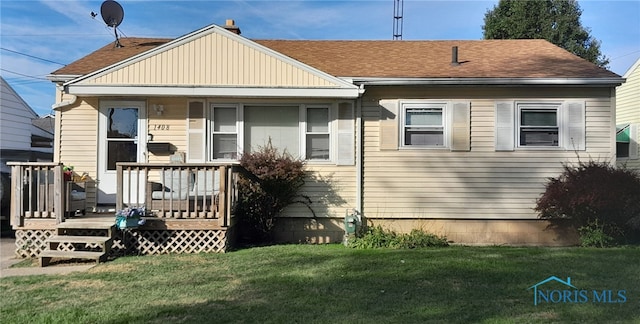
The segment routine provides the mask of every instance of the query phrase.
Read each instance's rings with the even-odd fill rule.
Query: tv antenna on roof
[[[115,47],[124,47],[120,44],[117,29],[117,28],[121,23],[124,17],[124,11],[121,5],[115,1],[111,0],[107,0],[102,3],[101,8],[101,15],[106,25],[113,28],[116,40],[115,43]]]

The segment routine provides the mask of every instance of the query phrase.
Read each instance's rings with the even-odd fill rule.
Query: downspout
[[[73,95],[69,95],[72,97],[68,100],[62,101],[58,103],[52,105],[52,109],[54,110],[71,105],[75,103],[77,99],[77,96]]]
[[[363,174],[362,170],[363,162],[363,140],[362,109],[362,97],[364,93],[364,85],[361,84],[359,92],[360,94],[356,101],[356,154],[355,158],[356,166],[356,209],[362,216],[363,200]]]

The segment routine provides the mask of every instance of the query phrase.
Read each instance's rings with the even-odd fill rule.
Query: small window
[[[213,107],[212,117],[212,155],[213,159],[237,159],[237,153],[238,149],[237,142],[237,128],[236,123],[237,115],[235,107]]]
[[[521,104],[518,106],[519,118],[519,146],[524,147],[559,147],[559,127],[558,110],[557,106],[546,106]]]
[[[403,146],[445,147],[445,112],[444,105],[411,105],[403,105],[403,134],[402,142]]]
[[[622,126],[616,126],[616,156],[619,158],[630,158],[630,125],[624,125]]]
[[[307,108],[306,113],[306,130],[305,134],[306,140],[306,160],[330,160],[330,147],[329,118],[329,111],[328,107],[315,108]]]

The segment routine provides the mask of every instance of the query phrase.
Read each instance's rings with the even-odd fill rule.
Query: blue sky
[[[252,39],[363,39],[388,40],[393,38],[393,0],[291,1],[266,0],[206,1],[118,0],[125,12],[123,21],[119,28],[123,37],[177,37],[210,24],[224,25],[226,19],[234,19],[245,37]],[[45,78],[51,72],[84,56],[114,40],[113,31],[106,27],[99,15],[102,1],[66,0],[1,0],[0,5],[0,58],[1,75],[39,115],[49,114],[55,97],[55,86]],[[403,40],[460,39],[481,39],[484,14],[499,2],[478,0],[420,1],[404,0]],[[640,57],[640,0],[578,1],[583,11],[581,20],[584,27],[590,28],[592,36],[601,41],[601,50],[610,60],[609,69],[621,75]],[[94,20],[89,13],[93,11],[99,14]]]

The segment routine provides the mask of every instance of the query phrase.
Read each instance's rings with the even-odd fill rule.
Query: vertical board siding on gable
[[[254,86],[291,86],[332,87],[337,86],[320,77],[233,40],[217,34],[209,34],[126,66],[85,82],[95,84],[128,85],[132,84],[151,85],[231,85]]]
[[[452,152],[448,150],[379,150],[380,108],[377,100],[363,100],[364,141],[363,182],[363,211],[365,216],[371,218],[463,218],[508,219],[536,219],[538,215],[532,210],[536,200],[544,190],[544,186],[548,178],[557,176],[563,171],[562,162],[575,163],[579,161],[576,152],[559,150],[496,152],[494,147],[495,125],[495,99],[485,98],[491,96],[500,100],[513,99],[514,93],[529,99],[544,92],[535,90],[527,92],[520,89],[507,90],[489,90],[478,99],[471,99],[471,152]],[[586,100],[587,150],[579,153],[581,161],[600,157],[604,160],[612,155],[610,128],[609,98],[595,98]],[[576,94],[584,95],[585,91],[566,91],[565,95],[573,100]],[[406,97],[415,98],[417,93],[405,93]],[[443,94],[452,94],[446,89],[442,89]],[[470,89],[469,93],[475,93],[475,89]],[[459,93],[454,99],[461,99]],[[448,99],[441,96],[435,98]]]

